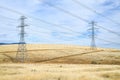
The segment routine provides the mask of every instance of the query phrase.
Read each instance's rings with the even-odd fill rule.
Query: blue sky
[[[47,21],[51,23],[54,23],[61,26],[55,26],[47,24],[44,23],[29,17],[26,20],[26,24],[30,25],[26,27],[26,38],[25,38],[27,43],[55,44],[73,44],[78,45],[89,46],[91,42],[91,38],[89,36],[90,32],[87,30],[92,27],[91,26],[91,25],[81,20],[63,12],[57,9],[50,6],[51,5],[46,4],[46,2],[55,6],[57,6],[66,10],[89,21],[89,22],[94,21],[97,23],[95,24],[101,25],[106,28],[116,32],[119,33],[120,33],[120,25],[115,24],[116,21],[118,23],[120,23],[119,16],[120,18],[120,0],[76,0],[83,4],[95,10],[101,14],[115,21],[113,22],[87,9],[82,6],[77,4],[72,0],[0,0],[0,20],[1,25],[0,34],[0,43],[4,43],[8,42],[10,43],[19,41],[19,35],[18,37],[19,31],[20,29],[16,27],[20,25],[20,21],[19,19],[21,15],[11,12],[2,8],[1,7],[6,7],[20,12],[25,14],[25,16],[28,16],[29,15],[33,17],[36,17],[43,20]],[[96,37],[110,41],[116,42],[119,43],[120,41],[120,36],[116,35],[104,30],[101,28],[99,28],[97,32],[96,30]],[[100,47],[115,48],[116,48],[120,49],[120,45],[96,39],[96,45]],[[12,20],[5,17],[7,17],[12,18],[16,20]],[[65,29],[68,28],[70,29]]]

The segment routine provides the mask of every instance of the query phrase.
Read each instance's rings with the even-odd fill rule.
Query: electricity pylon
[[[27,57],[27,53],[25,52],[27,52],[25,38],[25,26],[28,26],[24,24],[26,23],[24,22],[26,18],[25,16],[21,16],[20,21],[21,19],[21,25],[19,26],[20,28],[20,40],[18,46],[17,55],[16,53],[16,58],[17,62],[25,62]]]
[[[92,50],[96,50],[97,49],[95,39],[95,22],[93,20],[91,23],[92,28],[91,29],[91,48]]]

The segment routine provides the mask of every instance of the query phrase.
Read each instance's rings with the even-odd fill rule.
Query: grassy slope
[[[28,44],[30,45],[27,45],[28,53],[27,51],[28,57],[28,62],[39,63],[74,63],[78,64],[81,63],[86,64],[84,63],[100,64],[120,64],[120,50],[106,49],[99,49],[96,51],[92,51],[87,47],[74,46],[68,45],[46,45],[48,44],[39,45],[35,44],[37,45]],[[15,60],[16,55],[17,45],[8,45],[4,46],[0,46],[0,63],[10,62],[14,62]]]
[[[8,46],[0,46],[0,80],[42,80],[119,80],[120,78],[120,66],[118,65],[94,65],[97,64],[120,64],[120,52],[119,50],[105,49],[100,49],[96,52],[91,52],[91,50],[87,47],[72,46],[66,45],[29,45],[27,46],[28,52],[27,52],[29,56],[28,55],[29,62],[34,62],[30,64],[26,63],[23,64],[21,63],[12,63],[12,61],[14,62],[16,53],[17,47],[16,45],[10,45]],[[91,64],[77,64],[79,63],[93,63]],[[38,64],[40,63],[50,63],[48,64]],[[75,64],[67,64],[69,63],[77,63]],[[50,64],[52,63],[58,63],[56,64]],[[60,63],[66,63],[64,64],[58,64]]]

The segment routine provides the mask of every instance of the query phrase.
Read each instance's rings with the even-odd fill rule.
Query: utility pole
[[[17,62],[25,62],[25,61],[27,57],[27,53],[25,52],[27,52],[25,40],[25,26],[28,26],[26,25],[25,25],[25,21],[26,17],[25,16],[21,16],[20,21],[21,19],[21,25],[19,26],[20,30],[20,38],[18,46],[17,55],[16,53],[16,58]]]
[[[91,49],[94,50],[98,48],[96,48],[95,37],[95,22],[93,20],[91,23],[92,28],[91,31]]]

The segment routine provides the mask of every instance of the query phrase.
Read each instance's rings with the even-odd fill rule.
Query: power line
[[[6,7],[0,6],[0,8],[7,10],[11,12],[13,12],[20,15],[24,15],[24,14],[18,11],[11,9]]]
[[[42,32],[37,30],[37,31],[36,30],[30,29],[31,30],[39,33],[50,33],[50,32]],[[18,19],[9,18],[9,17],[3,16],[4,17],[10,20],[14,20],[14,21]],[[64,33],[64,34],[73,34],[68,32],[58,32],[58,33]],[[80,32],[76,32],[78,35]],[[33,26],[32,24],[29,25]],[[2,16],[2,15],[1,15]],[[7,24],[8,25],[8,24]],[[67,30],[68,30],[68,29]],[[55,32],[55,31],[54,31]]]
[[[120,34],[111,30],[99,25],[96,25],[96,26],[105,30],[109,32],[117,35],[120,36]]]
[[[72,13],[64,9],[57,6],[52,5],[53,4],[45,3],[48,5],[50,5],[50,6],[55,8],[59,10],[68,14],[81,20],[87,23],[89,23],[89,21],[79,16],[75,15]],[[120,34],[118,34],[118,33],[108,29],[103,27],[99,25],[97,25],[98,27],[103,28],[108,31],[116,35],[117,34],[118,35],[120,35]]]
[[[16,21],[17,19],[12,18],[4,16],[0,14],[1,17],[8,19],[12,21]]]
[[[6,19],[11,20],[11,21],[6,21],[6,22],[3,22],[3,20],[0,21],[0,23],[4,24],[4,25],[7,25],[7,26],[16,26],[16,25],[14,25],[17,19],[11,18],[2,15],[0,15],[2,17]],[[13,27],[11,28],[10,27],[7,27],[7,29],[9,29],[9,31],[16,31],[16,30],[11,30]],[[5,26],[4,28],[6,28]],[[12,21],[12,22],[11,21]],[[14,21],[14,22],[13,22]],[[7,23],[6,22],[7,22]],[[9,23],[8,23],[9,22]],[[1,26],[2,26],[2,25]],[[2,29],[3,29],[3,28]],[[6,30],[6,29],[5,30]]]
[[[45,3],[57,9],[59,9],[59,10],[64,12],[77,18],[83,21],[88,23],[88,20],[84,19],[79,16],[77,16],[70,12],[65,10],[66,9],[63,9],[59,7],[55,7],[54,5],[50,5],[49,3]],[[51,25],[59,27],[63,27],[62,26],[54,23],[51,23],[47,21],[34,17],[28,16],[30,18],[41,21],[41,22]],[[19,12],[15,10],[3,7],[0,6],[0,8],[2,8],[10,11],[18,14],[23,15],[23,13]],[[106,28],[105,30],[108,30],[113,33],[115,34],[117,33]],[[64,27],[62,28],[64,28],[73,32],[74,32],[74,31],[68,28]],[[27,16],[28,15],[26,15],[26,16]],[[100,27],[100,26],[99,25],[99,27]],[[102,29],[102,26],[101,27]],[[104,27],[103,26],[103,28],[104,28]],[[25,14],[24,14],[24,15],[25,15]]]
[[[33,17],[35,18],[32,19],[35,19],[47,24],[60,28],[63,28],[70,31],[74,33],[81,33],[79,32],[73,31],[72,29],[65,27],[62,26],[64,25],[54,24],[56,23],[51,23],[41,19]],[[32,18],[31,16],[30,18]],[[68,27],[69,27],[69,26],[68,25]]]
[[[110,42],[111,43],[120,45],[120,43],[115,42],[103,39],[96,37],[95,36],[96,39],[101,40],[106,42]]]
[[[57,6],[55,6],[46,2],[45,4],[49,5],[50,6],[59,10],[72,16],[85,22],[89,23],[89,20],[83,18],[77,15],[73,14],[73,13],[66,10]]]
[[[67,28],[68,26],[67,27],[63,27],[63,25],[60,25],[64,28],[61,29],[65,28],[64,29],[73,33],[80,34],[81,34],[81,32],[77,32],[72,30],[71,28]],[[68,33],[70,32],[65,32],[61,31],[63,32],[59,31],[62,33]],[[33,26],[35,25],[30,23],[31,26]],[[42,26],[37,25],[37,27],[41,27]],[[44,26],[44,28],[42,27],[42,29],[46,29]],[[62,27],[57,27],[60,28]],[[60,26],[59,24],[58,26]]]
[[[77,18],[83,21],[88,23],[89,21],[80,17],[80,16],[75,15],[72,13],[63,9],[59,7],[56,7],[56,9],[62,10],[64,12],[70,15],[72,15],[72,16]],[[34,17],[28,16],[30,18],[38,20],[44,23],[49,24],[55,26],[60,27],[62,26],[54,23],[51,23],[47,21]],[[2,7],[0,7],[1,8],[3,8],[15,13],[22,15],[25,15],[23,13],[10,9]],[[116,34],[117,33],[108,29],[106,29],[103,27],[105,30],[109,30],[108,31]],[[64,26],[64,28],[73,32],[75,32],[69,28],[65,28]],[[99,27],[101,27],[100,25]],[[27,15],[26,14],[26,16],[27,16]]]
[[[80,1],[76,0],[72,0],[72,1],[85,8],[88,9],[88,10],[93,12],[100,16],[105,18],[112,22],[113,23],[118,24],[116,25],[120,25],[120,23],[108,17],[107,17],[104,15],[89,7],[84,4],[83,5]]]
[[[15,23],[17,21],[17,19],[11,18],[10,17],[6,17],[6,16],[0,15],[0,17],[3,17],[4,19],[7,19],[7,22],[10,22],[10,25],[11,23]],[[1,21],[0,22],[2,22],[3,23],[3,20],[0,19]],[[7,24],[7,25],[9,25]],[[9,20],[9,21],[8,20]],[[13,25],[13,24],[12,25]]]
[[[47,32],[40,32],[32,29],[28,29],[34,31],[33,33],[32,31],[32,34],[36,34],[36,35],[40,36],[40,33],[44,33],[45,34]],[[45,36],[45,40],[51,41],[53,40],[51,40],[46,37]],[[60,40],[60,39],[56,39],[59,40]],[[31,34],[31,32],[29,33]],[[49,33],[50,33],[50,32],[49,31]],[[62,40],[63,39],[61,39],[61,40]]]
[[[17,19],[11,18],[1,15],[0,16],[1,16],[7,19],[14,21],[18,20]],[[70,29],[67,28],[67,30],[71,31],[70,30],[72,29],[68,28]],[[69,33],[67,32],[59,32],[62,33]],[[31,27],[32,26],[34,25],[30,23]],[[77,32],[75,33],[79,33],[81,32]],[[8,25],[8,24],[7,23],[7,25]],[[60,28],[60,27],[59,26],[59,28]],[[45,29],[45,28],[44,27],[44,29]],[[73,32],[73,31],[72,30],[72,32]],[[41,32],[40,31],[40,33],[41,33]],[[43,33],[43,32],[42,31],[42,33]],[[46,32],[45,31],[45,33],[46,33]]]
[[[73,32],[72,30],[71,32],[66,32],[66,31],[57,31],[58,33],[64,33],[64,34],[72,34],[72,33],[75,33],[75,34],[81,34],[82,35],[81,33],[83,32]],[[37,27],[40,27],[41,29],[46,29],[46,28],[44,28],[43,27],[41,28],[41,26],[37,25]],[[30,23],[30,26],[34,26],[35,27],[33,24]],[[38,29],[37,31],[40,31],[41,34],[41,31]],[[67,31],[71,31],[67,29]],[[54,29],[53,32],[55,32]],[[32,30],[32,29],[31,30]],[[36,30],[35,31],[36,31]],[[44,32],[43,32],[44,33]],[[46,33],[47,33],[47,32]],[[49,32],[48,32],[49,33]],[[71,32],[72,32],[72,33]]]
[[[48,24],[56,27],[63,28],[72,32],[76,32],[77,31],[73,31],[72,29],[64,27],[61,25],[53,23],[43,20],[39,18],[28,15],[25,14],[15,10],[1,6],[0,7],[1,8],[2,8],[12,12],[20,15],[24,15],[30,18],[37,20],[46,24]],[[78,33],[79,32],[77,32],[77,33]]]

